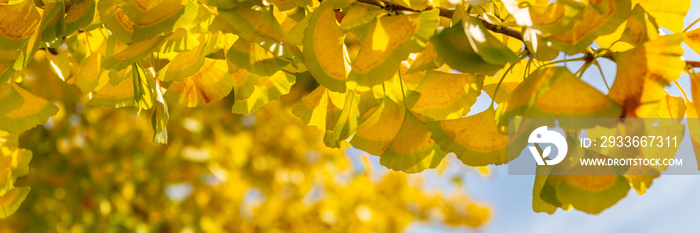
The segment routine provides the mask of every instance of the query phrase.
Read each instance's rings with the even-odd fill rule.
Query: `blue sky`
[[[489,224],[479,231],[488,232],[662,232],[687,232],[700,230],[700,222],[697,218],[700,214],[700,176],[690,175],[667,175],[657,178],[646,194],[640,196],[632,189],[627,196],[612,207],[597,215],[590,215],[576,210],[564,211],[559,209],[552,215],[533,212],[531,207],[534,176],[522,176],[508,175],[507,166],[491,166],[491,176],[483,177],[472,170],[466,169],[452,154],[446,158],[450,163],[445,176],[439,177],[435,171],[426,171],[417,175],[423,177],[427,182],[427,189],[439,189],[447,192],[456,191],[468,193],[475,200],[489,204],[493,208],[494,214]],[[469,230],[447,227],[438,223],[416,223],[409,227],[408,232],[464,232]],[[607,92],[598,70],[593,67],[584,74],[583,80],[607,94]],[[616,72],[615,64],[604,59],[600,59],[608,83],[612,83]],[[691,8],[685,22],[686,27],[700,16],[700,0],[693,0]],[[465,186],[459,190],[448,180],[454,175],[464,176]],[[486,97],[480,97],[473,109],[478,112],[486,108],[490,100]],[[686,60],[700,60],[700,57],[684,45]],[[683,75],[678,81],[685,90],[690,90],[690,83],[688,75]],[[682,96],[680,89],[672,85],[666,88],[671,95]],[[573,71],[578,70],[582,63],[570,63],[566,65]],[[378,157],[371,156],[372,160],[378,165]],[[376,167],[382,169],[381,165]]]

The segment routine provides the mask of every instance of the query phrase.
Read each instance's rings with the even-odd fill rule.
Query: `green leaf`
[[[439,31],[431,40],[437,54],[451,68],[464,73],[475,73],[489,75],[493,75],[502,68],[515,56],[507,47],[501,43],[488,32],[484,30],[483,26],[479,23],[459,22],[450,27]],[[496,54],[483,57],[487,51],[498,51]],[[489,48],[474,48],[475,45],[496,46]],[[477,39],[472,38],[474,33],[478,34]],[[509,54],[507,55],[497,55],[499,54]]]
[[[153,77],[146,72],[137,62],[132,65],[132,74],[134,89],[134,103],[133,105],[140,115],[141,110],[147,110],[153,107],[155,99],[155,85]]]

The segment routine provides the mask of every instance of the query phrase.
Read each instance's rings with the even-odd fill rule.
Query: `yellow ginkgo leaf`
[[[444,64],[444,63],[441,59],[437,54],[433,45],[429,42],[423,51],[416,56],[415,60],[411,63],[410,67],[406,73],[409,74],[416,72],[425,70],[438,68]]]
[[[667,29],[673,32],[682,32],[684,24],[684,19],[691,5],[691,0],[686,0],[666,1],[664,0],[631,0],[632,4],[638,4],[640,5],[655,18],[659,26]]]
[[[499,112],[503,114],[498,117],[499,122],[499,126],[506,126],[508,118],[515,118],[515,116],[541,118],[614,118],[619,117],[621,111],[620,106],[591,86],[577,78],[566,67],[548,67],[539,69],[526,78],[511,94],[508,100],[499,106]]]
[[[240,37],[230,48],[227,53],[226,58],[228,61],[240,68],[246,69],[250,72],[263,76],[267,76],[272,75],[277,72],[283,67],[289,64],[289,61],[280,58],[271,52],[266,50],[259,44],[252,42],[250,42]]]
[[[241,6],[228,10],[219,10],[219,14],[237,31],[240,37],[248,41],[259,43],[267,41],[277,42],[281,42],[289,45],[293,44],[286,32],[275,18],[272,13],[262,9],[256,10]]]
[[[4,116],[11,111],[20,107],[24,104],[24,100],[22,97],[10,84],[6,83],[0,83],[0,102],[3,103],[0,107],[0,116]]]
[[[302,99],[294,108],[292,112],[302,120],[306,124],[315,126],[322,130],[333,130],[335,127],[342,112],[345,99],[345,94],[331,91],[321,85]]]
[[[347,53],[344,44],[345,35],[338,25],[332,5],[333,2],[329,1],[320,5],[313,13],[309,22],[309,26],[305,31],[305,35],[303,40],[305,64],[309,71],[320,84],[332,91],[341,92],[345,92],[346,88],[345,83],[347,72],[351,69],[345,58]]]
[[[458,119],[429,122],[428,126],[433,136],[432,137],[441,148],[447,152],[454,152],[457,157],[465,164],[471,166],[499,165],[509,162],[508,151],[508,136],[498,132],[495,120],[495,110],[489,108],[483,112]]]
[[[105,28],[106,28],[122,41],[125,42],[130,42],[134,32],[134,27],[135,23],[129,18],[122,8],[118,7],[113,0],[102,0],[97,2],[97,7],[99,14],[100,19],[103,23]]]
[[[361,3],[357,2],[352,4],[347,12],[344,16],[340,24],[340,28],[345,31],[351,30],[357,27],[364,25],[373,21],[382,12],[380,7],[368,4]]]
[[[9,147],[5,145],[0,145],[0,196],[2,196],[14,187],[15,180],[19,177],[26,175],[29,170],[29,164],[32,158],[32,152],[25,149]]]
[[[58,107],[52,103],[25,90],[19,87],[15,84],[11,84],[11,86],[21,97],[24,101],[21,107],[15,109],[0,117],[0,130],[6,131],[12,133],[20,133],[35,127],[35,126],[43,124],[52,116],[58,112]]]
[[[202,53],[205,46],[203,45],[199,45],[193,49],[188,51],[178,53],[158,74],[158,79],[162,81],[168,82],[175,81],[182,81],[184,78],[194,74],[201,68],[204,63],[205,59]]]
[[[40,22],[41,16],[35,7],[33,1],[29,0],[18,1],[20,2],[15,1],[14,4],[0,3],[0,22],[4,22],[0,26],[0,49],[7,50],[12,50],[22,48],[28,40],[34,33]]]
[[[495,94],[495,103],[500,104],[507,100],[511,94],[524,79],[537,69],[534,65],[535,63],[531,63],[532,67],[527,70],[527,65],[528,61],[523,60],[516,63],[510,69],[510,64],[503,69],[494,77],[487,77],[484,79],[483,90],[493,99]],[[503,80],[499,79],[504,75]],[[497,84],[500,82],[500,86]]]
[[[104,82],[109,78],[101,79],[104,69],[100,65],[103,58],[102,54],[96,53],[90,56],[81,64],[82,68],[76,76],[76,83],[82,92],[86,93],[90,92],[99,86],[101,81]]]
[[[271,101],[276,99],[290,92],[291,86],[296,82],[295,76],[282,71],[279,71],[270,76],[260,76],[254,90],[247,99],[235,101],[232,110],[233,113],[242,114],[249,114]]]
[[[121,71],[129,74],[124,79],[116,85],[112,85],[111,83],[106,83],[103,87],[98,90],[94,91],[91,98],[87,104],[93,106],[101,106],[117,108],[133,106],[134,102],[134,84],[133,79],[131,73],[131,69],[125,69],[126,70]],[[105,72],[101,75],[108,76],[107,72]],[[129,72],[125,71],[129,70]]]
[[[191,76],[186,78],[182,81],[176,81],[172,83],[165,94],[165,97],[177,100],[179,103],[188,107],[195,107],[207,103],[220,100],[231,92],[233,85],[232,75],[227,72],[226,60],[211,59],[207,58],[199,71]]]
[[[380,156],[380,164],[391,169],[408,173],[415,173],[420,172],[426,169],[435,168],[440,164],[446,153],[440,149],[433,139],[426,123],[420,120],[411,112],[406,110],[404,114],[404,120],[398,133],[384,153]]]
[[[151,53],[161,42],[163,38],[161,37],[155,37],[151,39],[139,42],[132,44],[125,48],[117,52],[112,56],[106,58],[102,65],[106,69],[120,70],[125,68],[130,65],[141,60],[145,56]]]
[[[686,112],[687,123],[693,148],[699,169],[700,169],[700,103],[700,76],[697,75],[697,73],[690,73],[691,89],[691,95],[693,100],[692,103],[689,99],[685,99],[686,103]]]
[[[683,52],[681,42],[683,38],[681,34],[674,34],[661,37],[656,40],[647,42],[633,49],[626,52],[614,54],[618,69],[626,72],[618,72],[614,82],[608,94],[608,96],[622,106],[625,117],[655,117],[660,102],[663,97],[663,87],[680,76],[681,71],[685,68],[685,62],[680,59]]]
[[[548,1],[536,1],[514,0],[502,0],[503,4],[510,14],[513,15],[518,25],[530,27],[538,30],[544,33],[553,34],[561,33],[571,28],[575,20],[579,18],[580,13],[584,6],[583,4],[574,4],[574,2],[562,2],[558,1],[551,3]]]
[[[571,206],[576,209],[591,214],[597,214],[610,207],[626,196],[629,192],[630,186],[626,178],[621,175],[565,175],[561,183],[556,189],[556,196],[563,206]],[[611,172],[602,172],[598,174],[606,174]],[[594,169],[589,167],[584,169]]]
[[[177,28],[174,32],[165,38],[158,51],[161,53],[177,52],[178,53],[192,50],[200,45],[200,43],[196,37],[192,33],[187,30],[183,28]]]
[[[0,83],[3,83],[7,81],[14,72],[13,73],[14,70],[10,61],[0,61]]]
[[[0,196],[0,219],[5,218],[13,214],[20,206],[28,194],[31,188],[29,187],[23,187],[19,188],[14,188],[9,191],[3,195]]]
[[[683,34],[684,38],[684,42],[697,53],[700,53],[700,28],[698,28],[691,31],[689,31]]]
[[[427,124],[419,119],[406,109],[389,98],[385,98],[375,111],[367,112],[372,115],[358,127],[356,132],[350,142],[354,147],[365,151],[374,155],[380,156],[380,163],[390,169],[412,173],[420,172],[426,169],[437,167],[446,154],[435,143],[431,137],[431,133],[428,129]]]
[[[544,43],[551,43],[553,47],[565,52],[570,55],[578,53],[586,49],[594,41],[596,37],[614,32],[623,21],[629,17],[631,8],[629,0],[601,0],[588,6],[583,10],[582,17],[575,22],[572,28],[564,32],[543,38]]]
[[[363,42],[358,55],[352,63],[352,69],[348,77],[348,87],[353,90],[357,87],[363,87],[366,89],[390,79],[399,68],[400,61],[404,59],[412,52],[418,52],[425,46],[428,40],[433,34],[437,26],[438,18],[438,10],[430,10],[417,14],[380,17],[369,31]]]
[[[654,18],[646,12],[642,6],[637,4],[635,5],[633,10],[627,21],[619,26],[613,33],[596,38],[595,41],[601,48],[608,48],[615,52],[623,52],[631,49],[635,46],[644,42],[657,39],[659,35],[658,27]]]
[[[168,34],[174,31],[174,29],[184,25],[193,21],[197,15],[198,7],[195,1],[185,0],[164,0],[158,1],[152,0],[144,14],[138,21],[135,21],[134,30],[133,41],[139,41],[146,40],[161,34]]]
[[[433,120],[443,120],[460,118],[468,113],[471,107],[476,101],[476,97],[480,95],[483,82],[483,76],[468,74],[456,74],[430,70],[426,72],[425,77],[414,91],[408,91],[406,95],[406,102],[411,110]]]
[[[344,140],[348,138],[353,133],[356,131],[358,124],[358,119],[360,115],[359,104],[360,95],[353,91],[349,91],[344,94],[344,103],[339,117],[334,127],[330,130],[326,130],[323,141],[326,146],[333,148],[340,148],[348,144]],[[339,99],[337,96],[335,99]]]
[[[355,134],[352,138],[350,142],[355,148],[360,149],[372,155],[381,156],[386,150],[398,133],[404,120],[405,114],[405,109],[400,105],[385,97],[382,101],[380,105],[372,110],[368,111],[365,115],[368,115],[367,120],[360,124]]]
[[[252,94],[255,89],[255,85],[257,84],[259,77],[258,75],[251,73],[244,69],[239,69],[232,74],[233,78],[234,99],[239,100],[244,100],[248,98]]]
[[[88,0],[74,0],[70,2],[70,7],[66,9],[65,22],[66,25],[65,34],[69,35],[78,30],[86,27],[92,22],[95,15],[96,1]]]

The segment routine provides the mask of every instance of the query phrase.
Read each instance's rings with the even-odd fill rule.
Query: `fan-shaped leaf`
[[[281,68],[289,64],[289,61],[281,59],[265,49],[256,43],[250,42],[242,38],[239,38],[228,51],[226,56],[227,60],[233,64],[250,72],[263,76],[267,76],[275,74]]]
[[[141,60],[145,56],[149,54],[159,45],[163,38],[161,37],[155,37],[155,38],[148,40],[135,43],[130,45],[122,50],[115,53],[114,56],[108,57],[101,65],[106,69],[119,70],[123,69],[132,64]]]
[[[322,86],[320,86],[306,96],[294,107],[293,112],[295,115],[302,119],[303,122],[308,125],[312,125],[322,130],[333,130],[335,127],[342,112],[345,99],[345,94],[331,91]]]
[[[445,154],[435,143],[431,137],[431,134],[425,122],[420,120],[405,108],[388,98],[385,98],[375,111],[367,112],[372,115],[358,127],[356,132],[350,142],[354,147],[365,151],[374,155],[380,156],[380,163],[390,169],[412,173],[420,172],[426,169],[437,167]]]
[[[14,188],[9,191],[0,197],[0,218],[5,218],[13,214],[17,210],[28,194],[30,190],[30,187],[22,187],[20,188]]]
[[[6,131],[12,133],[20,133],[35,127],[35,126],[43,124],[48,120],[48,118],[54,115],[58,112],[58,107],[50,102],[27,91],[19,87],[15,84],[11,84],[11,86],[21,97],[24,101],[21,107],[14,109],[0,117],[0,130]]]
[[[615,118],[619,116],[621,111],[620,106],[594,88],[577,78],[566,67],[549,67],[541,68],[533,73],[520,84],[511,94],[508,100],[498,107],[503,114],[499,117],[499,126],[506,126],[508,118],[513,118],[517,116],[528,117],[553,118],[594,118],[598,117],[607,118]]]
[[[621,23],[629,16],[631,7],[629,0],[601,0],[596,3],[590,5],[583,10],[582,17],[574,23],[573,27],[565,32],[553,35],[543,38],[544,43],[551,43],[551,46],[565,52],[570,55],[584,51],[595,39],[596,37],[614,32]]]
[[[489,75],[493,75],[507,63],[518,59],[504,44],[503,44],[486,30],[480,22],[474,21],[473,17],[468,17],[468,22],[455,23],[452,27],[442,30],[432,37],[431,41],[437,53],[447,65],[454,69],[464,73],[476,73]],[[486,55],[488,52],[493,54]]]
[[[271,101],[277,99],[281,96],[288,93],[295,82],[295,76],[281,71],[279,71],[271,76],[260,76],[256,85],[255,84],[255,89],[247,99],[235,101],[232,110],[233,113],[242,114],[249,114]]]
[[[476,101],[476,97],[480,95],[483,82],[483,76],[464,74],[445,73],[439,71],[429,70],[420,84],[415,90],[415,92],[409,91],[406,96],[406,102],[411,110],[424,116],[428,117],[432,120],[440,120],[460,118],[468,113],[471,107]]]
[[[15,4],[0,3],[0,22],[4,22],[0,28],[0,49],[7,50],[11,50],[18,49],[24,46],[28,40],[34,33],[40,22],[41,16],[34,6],[33,1],[29,0],[22,0],[24,1],[15,2]]]
[[[365,38],[358,54],[352,65],[352,69],[348,77],[348,81],[347,85],[351,89],[358,87],[368,88],[390,79],[396,72],[399,68],[400,61],[404,59],[412,52],[418,52],[425,46],[428,40],[433,34],[437,25],[439,12],[435,9],[418,14],[380,17],[370,30],[368,34]]]
[[[195,107],[207,103],[220,100],[231,92],[233,85],[233,78],[227,71],[226,60],[206,59],[203,65],[196,73],[191,76],[186,78],[182,81],[176,81],[171,84],[165,95],[166,98],[171,98],[188,107]]]
[[[95,15],[95,11],[96,5],[95,1],[89,0],[73,0],[69,2],[71,7],[66,10],[65,20],[66,26],[65,34],[69,35],[78,30],[87,27],[93,20]]]
[[[683,25],[684,19],[691,5],[691,1],[689,0],[666,1],[662,0],[631,0],[632,4],[638,4],[640,5],[655,18],[659,26],[663,27],[673,32],[681,32],[683,29],[684,23]]]
[[[619,70],[625,72],[618,72],[608,96],[622,106],[626,117],[636,116],[640,117],[655,116],[656,111],[663,96],[663,86],[678,78],[685,65],[681,58],[683,51],[680,45],[683,38],[681,34],[674,34],[661,37],[656,40],[647,42],[633,49],[626,52],[620,53],[614,55]]]
[[[335,18],[335,13],[332,7],[332,1],[327,1],[319,6],[313,13],[309,22],[309,26],[305,31],[304,41],[303,39],[305,64],[309,71],[320,84],[332,91],[341,92],[346,92],[345,82],[347,73],[350,69],[346,59],[347,54],[344,44],[345,35],[338,25]]]
[[[497,165],[504,164],[509,161],[508,152],[508,136],[498,132],[495,120],[495,110],[489,108],[483,112],[462,118],[449,120],[428,122],[428,126],[436,143],[447,152],[454,152],[457,157],[465,164],[471,166],[483,166],[492,164]]]

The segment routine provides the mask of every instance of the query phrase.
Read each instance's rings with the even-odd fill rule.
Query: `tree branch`
[[[380,7],[385,10],[394,12],[398,11],[421,12],[430,10],[437,8],[441,17],[452,19],[455,9],[429,6],[422,10],[417,10],[402,6],[394,3],[390,0],[356,0],[360,2]],[[524,42],[523,36],[521,32],[506,26],[501,26],[493,24],[480,17],[476,16],[487,29],[493,32],[511,37]],[[687,61],[687,64],[695,68],[700,68],[700,61]],[[584,51],[584,56],[594,59],[595,50],[591,50],[589,51]],[[610,52],[598,57],[602,57],[614,61],[614,58]],[[523,49],[527,50],[527,46]]]

